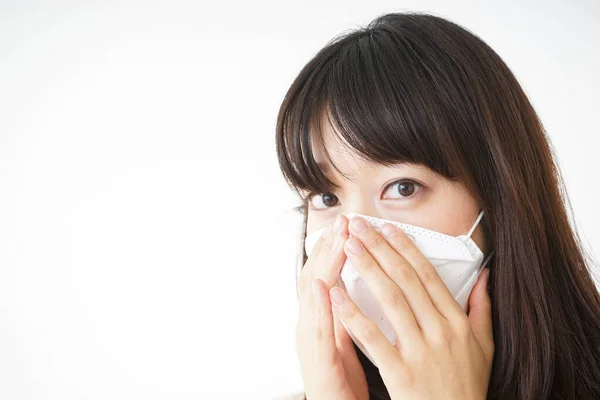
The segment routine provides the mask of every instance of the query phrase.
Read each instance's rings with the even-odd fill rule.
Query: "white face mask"
[[[486,265],[493,253],[491,253],[483,263],[483,253],[470,237],[484,214],[482,209],[468,234],[455,237],[447,235],[427,229],[390,220],[372,217],[356,213],[345,214],[349,219],[353,216],[360,216],[373,226],[379,233],[384,223],[390,223],[400,228],[411,238],[417,247],[432,264],[461,307],[466,311],[468,306],[468,299],[472,289],[482,269]],[[350,297],[357,305],[366,317],[375,322],[392,345],[396,340],[396,334],[383,312],[379,304],[350,262],[346,259],[341,271],[337,285],[345,289]],[[305,237],[305,250],[308,257],[325,228],[323,228]],[[376,365],[374,361],[362,344],[349,332],[353,340],[366,356]]]

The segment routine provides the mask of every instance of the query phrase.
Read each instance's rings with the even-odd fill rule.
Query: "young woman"
[[[307,400],[332,399],[600,399],[600,297],[591,276],[592,266],[567,218],[568,201],[545,131],[519,83],[499,56],[477,36],[444,18],[422,13],[392,13],[378,17],[367,26],[336,38],[311,59],[292,84],[282,104],[276,127],[277,152],[284,177],[301,197],[305,236],[337,222],[317,243],[309,258],[304,252],[298,284],[299,316],[297,327],[297,348]],[[468,311],[464,311],[430,262],[402,230],[389,225],[379,232],[359,217],[346,218],[349,212],[410,224],[457,238],[477,226],[470,236],[483,254],[492,256],[470,293]],[[374,322],[366,317],[337,282],[345,261],[350,261],[380,303],[398,338],[390,343]],[[357,346],[351,335],[363,344],[374,363]],[[484,218],[474,225],[481,210]]]

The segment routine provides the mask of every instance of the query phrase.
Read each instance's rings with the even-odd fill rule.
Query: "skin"
[[[406,163],[399,163],[391,167],[377,166],[365,161],[336,137],[330,124],[324,119],[323,124],[324,143],[333,162],[345,176],[340,175],[329,163],[323,151],[318,148],[314,149],[316,161],[320,164],[326,175],[341,188],[334,194],[338,204],[332,207],[325,204],[323,195],[314,196],[309,204],[307,224],[307,234],[333,223],[337,215],[353,212],[392,220],[418,226],[454,236],[467,233],[476,219],[480,209],[476,201],[461,183],[451,181],[437,175],[425,166]],[[398,184],[392,187],[388,185],[399,180],[411,180],[423,184],[417,187],[413,195],[404,198],[398,191]],[[479,224],[471,237],[486,255],[487,247]]]
[[[331,167],[326,174],[341,187],[335,194],[335,205],[329,207],[320,195],[313,196],[308,207],[307,234],[329,225],[329,232],[318,240],[299,277],[300,303],[296,346],[308,399],[369,399],[366,381],[348,333],[340,321],[344,322],[373,356],[392,399],[485,399],[490,375],[494,350],[490,300],[487,291],[488,271],[484,269],[470,296],[468,316],[460,307],[433,267],[403,232],[389,224],[384,225],[384,232],[391,228],[389,237],[379,233],[369,226],[359,231],[361,218],[356,217],[349,221],[343,214],[353,212],[404,222],[455,236],[466,234],[477,217],[480,207],[463,186],[438,176],[423,166],[400,164],[389,167],[374,166],[363,160],[336,139],[329,125],[325,132],[325,143],[334,163],[346,174],[346,179]],[[390,344],[376,325],[365,317],[341,288],[334,286],[346,257],[350,260],[377,298],[398,335],[396,343]],[[407,197],[398,191],[397,180],[409,180],[420,183]],[[487,256],[487,249],[479,224],[471,237]],[[324,154],[316,154],[325,163]]]

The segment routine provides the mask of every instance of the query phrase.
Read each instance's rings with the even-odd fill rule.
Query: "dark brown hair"
[[[327,116],[338,134],[359,154],[376,164],[385,165],[401,162],[419,163],[448,179],[461,181],[482,206],[487,220],[487,241],[496,253],[491,262],[489,287],[493,310],[495,353],[487,399],[600,399],[600,297],[591,276],[592,263],[569,220],[569,201],[546,133],[523,89],[502,59],[476,35],[449,20],[426,13],[407,12],[381,15],[363,28],[353,30],[333,39],[308,62],[291,85],[280,108],[276,128],[276,148],[281,169],[286,180],[303,200],[298,209],[306,215],[307,198],[301,192],[330,193],[337,188],[319,169],[313,157],[312,145],[323,145],[319,121],[322,116]],[[357,348],[358,354],[366,373],[372,399],[390,399],[378,371]]]

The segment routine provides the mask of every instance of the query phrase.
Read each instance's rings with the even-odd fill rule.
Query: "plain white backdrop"
[[[301,218],[285,212],[297,204],[279,172],[274,147],[276,113],[287,89],[303,65],[336,34],[362,26],[380,14],[397,11],[427,11],[451,19],[477,34],[497,51],[517,76],[541,117],[559,157],[581,235],[598,260],[600,249],[599,173],[600,5],[596,0],[530,1],[283,1],[189,2],[159,1],[70,2],[0,1],[0,399],[265,399],[302,389],[294,345],[296,313],[295,272],[295,233]]]

